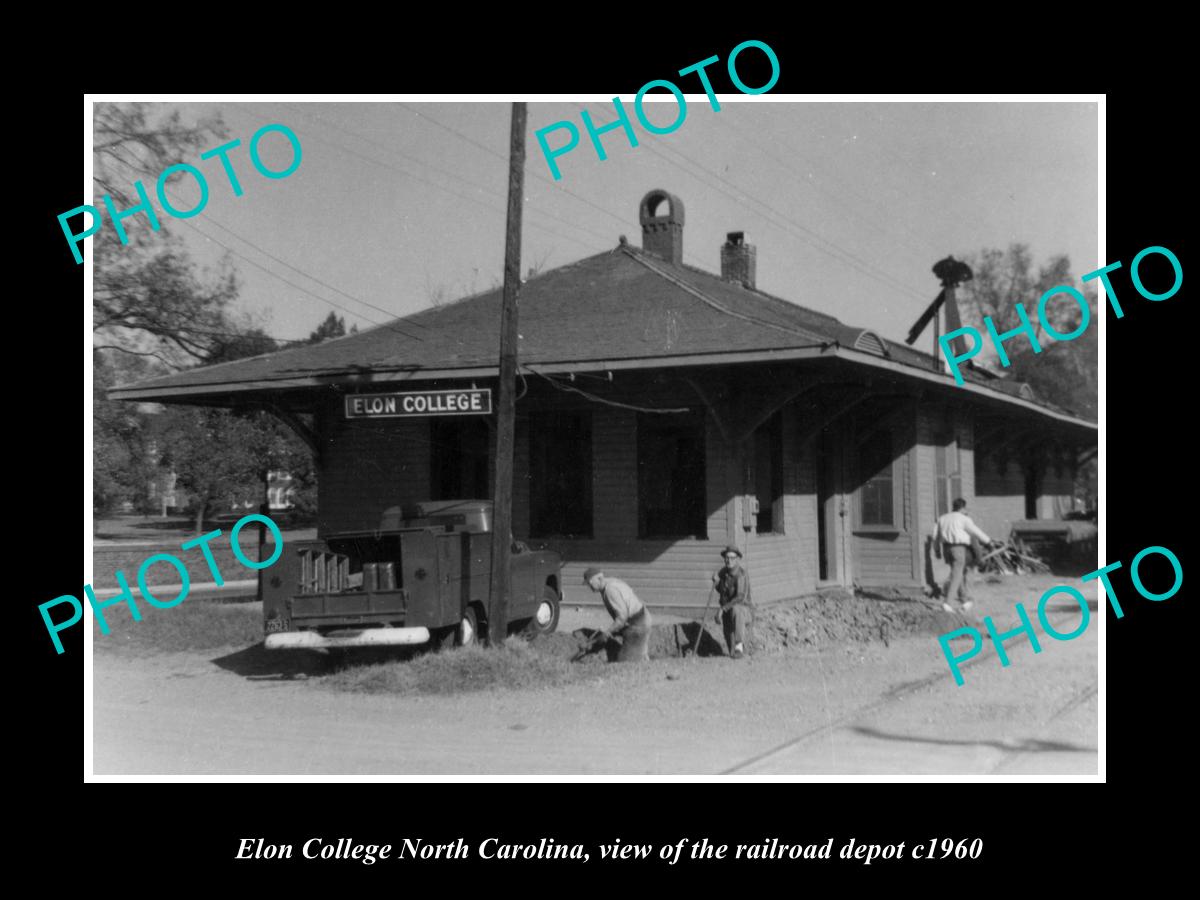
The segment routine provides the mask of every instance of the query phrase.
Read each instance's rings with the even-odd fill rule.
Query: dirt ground
[[[451,694],[422,688],[417,677],[386,680],[382,689],[362,690],[365,666],[350,677],[318,653],[269,653],[256,644],[202,651],[134,653],[102,637],[95,640],[92,726],[95,775],[169,774],[192,775],[459,777],[603,777],[641,775],[816,775],[865,774],[954,775],[1018,774],[1095,775],[1097,771],[1098,613],[1080,639],[1060,643],[1039,632],[1040,654],[1023,638],[1007,642],[1010,665],[1003,668],[990,644],[963,669],[965,685],[955,686],[936,636],[969,623],[930,604],[828,595],[758,611],[748,659],[726,658],[716,626],[709,625],[698,657],[678,655],[695,640],[696,624],[661,617],[648,664],[605,664],[602,653],[571,664],[581,634],[605,621],[603,610],[564,609],[558,634],[537,641],[510,661],[524,681]],[[1018,624],[1013,604],[1021,600],[1032,613],[1043,590],[1067,579],[1025,575],[994,584],[976,583],[976,617],[992,616],[999,630]],[[1051,618],[1064,633],[1079,623],[1079,608],[1051,606]],[[466,656],[457,660],[390,662],[386,666],[471,665]]]

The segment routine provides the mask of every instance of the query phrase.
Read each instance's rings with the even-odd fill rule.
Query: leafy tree
[[[329,339],[345,336],[347,333],[343,317],[338,317],[331,310],[326,318],[310,335],[308,343],[317,344]]]
[[[1092,314],[1090,324],[1081,336],[1071,341],[1056,341],[1042,329],[1037,313],[1038,300],[1047,290],[1060,285],[1079,286],[1070,272],[1069,258],[1064,255],[1056,255],[1035,271],[1031,252],[1027,244],[1013,243],[1006,251],[987,249],[966,260],[973,270],[974,278],[963,286],[963,317],[982,330],[983,317],[990,316],[1000,333],[1021,326],[1017,305],[1024,307],[1042,351],[1036,354],[1027,340],[1021,337],[1005,346],[1011,362],[1007,371],[1013,379],[1029,382],[1039,397],[1078,413],[1095,417],[1098,391],[1096,326],[1097,304],[1095,289],[1090,283],[1082,289]],[[1047,305],[1046,313],[1053,330],[1059,333],[1070,333],[1080,324],[1082,313],[1078,305],[1065,296]],[[985,354],[990,350],[990,342],[985,344]]]
[[[153,432],[160,451],[162,464],[177,473],[176,485],[189,492],[197,532],[202,531],[206,520],[222,501],[228,502],[254,484],[257,471],[251,448],[255,427],[246,418],[233,415],[223,409],[172,406],[153,420]]]
[[[1098,413],[1098,296],[1092,283],[1083,286],[1071,275],[1068,257],[1059,254],[1034,271],[1032,254],[1026,244],[1012,244],[1006,251],[987,249],[968,261],[974,271],[974,279],[964,285],[963,315],[974,313],[974,324],[982,330],[982,317],[991,315],[1000,333],[1022,325],[1015,306],[1021,303],[1035,331],[1042,352],[1035,353],[1030,343],[1022,338],[1005,346],[1010,359],[1009,377],[1030,384],[1037,397],[1094,421]],[[1078,337],[1069,341],[1057,341],[1044,332],[1037,315],[1038,301],[1046,291],[1061,284],[1078,288],[1086,299],[1090,315],[1089,327]],[[1082,309],[1066,295],[1047,305],[1046,313],[1053,330],[1062,335],[1074,331],[1081,323]],[[1094,508],[1097,495],[1097,467],[1094,459],[1080,468],[1076,478],[1076,491]]]
[[[236,410],[174,407],[163,413],[155,424],[163,452],[163,463],[173,468],[178,478],[177,483],[192,495],[197,530],[202,530],[204,520],[225,504],[253,502],[266,506],[270,472],[283,470],[291,474],[296,494],[296,507],[301,514],[315,511],[315,470],[310,449],[289,427],[267,411],[251,408]],[[277,343],[259,329],[253,329],[218,342],[206,362],[213,364],[277,351]],[[313,334],[345,331],[341,319],[331,324],[328,317]]]
[[[140,405],[108,400],[105,395],[107,390],[115,384],[157,374],[152,363],[140,356],[108,358],[103,352],[93,352],[93,506],[98,515],[116,509],[128,502],[139,508],[147,507],[149,483],[156,475],[152,449],[145,427],[147,418]]]
[[[1036,303],[1044,292],[1057,285],[1071,283],[1069,258],[1064,255],[1054,256],[1034,273],[1032,255],[1028,245],[1014,242],[1007,250],[985,249],[975,258],[968,256],[966,260],[973,270],[974,278],[965,285],[966,302],[975,306],[980,317],[991,316],[999,331],[1011,330],[1021,324],[1017,308],[1018,303],[1026,308],[1040,343],[1043,332],[1036,317]],[[1048,306],[1048,315],[1062,315],[1066,304],[1059,303]],[[1060,330],[1052,317],[1051,324]]]

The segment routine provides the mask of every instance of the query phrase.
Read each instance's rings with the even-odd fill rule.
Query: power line
[[[811,187],[824,193],[836,204],[881,233],[896,240],[915,253],[925,254],[928,250],[937,255],[931,244],[918,247],[903,236],[881,225],[871,216],[857,211],[843,200],[832,190],[815,181],[801,179],[786,161],[780,159],[769,151],[763,143],[756,143],[752,145],[777,164],[782,171],[798,183]],[[787,151],[811,168],[816,169],[822,168],[811,159],[800,153],[776,131],[772,130],[770,134],[777,143],[786,147]],[[876,209],[883,212],[875,203],[857,191],[850,183],[833,173],[832,177],[841,185],[843,190]],[[733,126],[726,122],[725,128],[729,129]],[[751,142],[743,140],[747,145]]]
[[[207,216],[206,221],[212,224],[283,266],[348,299],[373,309],[393,318],[427,329],[429,327],[420,323],[414,322],[407,316],[399,316],[392,312],[369,302],[353,296],[294,266],[228,228],[211,216]],[[396,329],[401,332],[416,340],[424,340],[420,337],[406,332],[401,329]]]
[[[576,199],[597,210],[607,216],[616,220],[624,227],[628,225],[628,220],[602,207],[590,200],[565,187],[535,170],[530,170],[530,174],[549,184],[563,193]],[[457,130],[403,103],[395,104],[404,108],[489,154],[506,161],[503,155]]]
[[[203,231],[189,220],[178,220],[205,238],[217,244],[244,261],[254,266],[269,275],[323,303],[327,303],[345,312],[363,319],[375,326],[382,326],[387,327],[388,323],[380,323],[324,297],[320,296],[271,270],[250,258],[227,244]],[[404,332],[399,332],[408,337],[414,337]]]
[[[848,251],[809,228],[793,221],[779,211],[728,181],[719,174],[692,159],[677,149],[671,148],[671,152],[677,155],[694,167],[743,195],[747,199],[769,211],[775,218],[773,224],[786,229],[790,227],[794,234],[810,246],[891,289],[905,292],[924,303],[928,299],[917,290],[901,282],[893,276]],[[722,187],[692,173],[688,173],[734,200],[742,206],[746,206],[745,201]],[[644,144],[648,150],[673,165],[682,168],[679,163],[666,156],[651,144]],[[814,243],[802,234],[796,234],[797,229],[830,246],[832,250]],[[767,218],[763,213],[757,212],[761,216]]]
[[[537,375],[545,380],[557,390],[582,396],[592,402],[638,412],[666,414],[691,412],[690,408],[650,408],[633,405],[607,399],[556,380],[519,362],[518,367],[526,369],[532,374]]]
[[[813,230],[796,222],[763,201],[759,200],[743,188],[738,187],[676,149],[671,147],[671,151],[702,171],[707,173],[736,191],[740,191],[744,197],[765,209],[775,217],[775,224],[791,231],[793,235],[819,251],[892,290],[899,290],[924,303],[928,299],[916,289],[903,283],[889,273],[846,250],[836,243]],[[710,185],[745,206],[744,202],[718,185]],[[820,243],[816,243],[803,235],[808,235]],[[669,158],[658,153],[669,162]]]
[[[477,198],[459,192],[438,184],[418,174],[410,172],[393,164],[371,157],[343,144],[318,135],[312,135],[315,139],[344,151],[373,164],[396,172],[426,184],[434,188],[480,206],[494,214],[506,216],[506,210],[499,209]],[[535,222],[529,222],[530,226],[547,232],[557,237],[565,238],[593,251],[598,248],[588,243]]]
[[[528,173],[552,186],[558,191],[577,200],[615,220],[625,229],[630,224],[627,219],[604,208],[535,170]],[[501,160],[505,159],[503,155],[457,130],[403,103],[397,105],[405,108],[422,118],[468,143]],[[703,268],[704,263],[696,255],[685,252],[685,259],[689,258],[698,267]]]
[[[298,113],[331,130],[336,127],[338,131],[353,135],[385,151],[415,164],[426,167],[445,176],[507,202],[507,197],[500,192],[462,177],[459,173],[448,170],[426,161],[410,155],[341,124],[334,126],[330,125],[327,120],[298,108],[298,104],[283,104],[289,108],[295,108]],[[526,203],[526,212],[542,215],[597,238],[607,243],[611,241],[610,235],[601,234],[575,222],[561,217],[551,212],[534,207]]]

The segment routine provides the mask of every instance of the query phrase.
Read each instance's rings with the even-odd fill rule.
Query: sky
[[[651,189],[662,188],[684,201],[684,262],[719,273],[719,249],[729,231],[742,231],[757,250],[757,279],[760,289],[899,341],[939,290],[932,263],[1018,242],[1030,245],[1036,265],[1065,252],[1075,278],[1108,262],[1097,257],[1097,108],[1092,102],[822,103],[721,95],[719,112],[702,95],[689,95],[683,125],[668,135],[651,135],[638,124],[630,97],[622,97],[640,144],[632,148],[620,128],[601,136],[608,158],[598,159],[580,119],[585,108],[598,126],[616,119],[611,98],[529,103],[521,270],[553,268],[616,247],[620,234],[639,247],[638,202]],[[186,122],[217,112],[240,147],[230,154],[245,193],[235,198],[216,159],[191,161],[209,177],[210,200],[203,212],[188,220],[162,219],[203,266],[216,267],[226,255],[242,280],[237,310],[276,339],[303,339],[331,310],[361,328],[487,289],[502,278],[511,104],[507,102],[283,102],[158,104],[179,109]],[[253,132],[275,122],[293,129],[302,146],[302,162],[293,175],[275,181],[256,174],[246,153]],[[557,159],[562,178],[554,181],[533,132],[564,119],[580,129],[580,145]],[[286,138],[272,133],[261,143],[265,165],[282,170],[292,158]],[[674,99],[645,105],[651,121],[666,125],[678,114]],[[183,177],[169,192],[184,209],[200,195],[192,182]],[[548,140],[556,147],[567,135],[558,130]],[[928,331],[916,346],[932,349]]]

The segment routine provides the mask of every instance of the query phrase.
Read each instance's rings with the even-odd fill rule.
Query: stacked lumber
[[[1032,573],[1047,573],[1051,570],[1048,565],[1028,548],[1026,544],[1018,538],[1007,542],[1000,542],[988,552],[976,563],[980,572],[1008,575],[1016,575]]]

